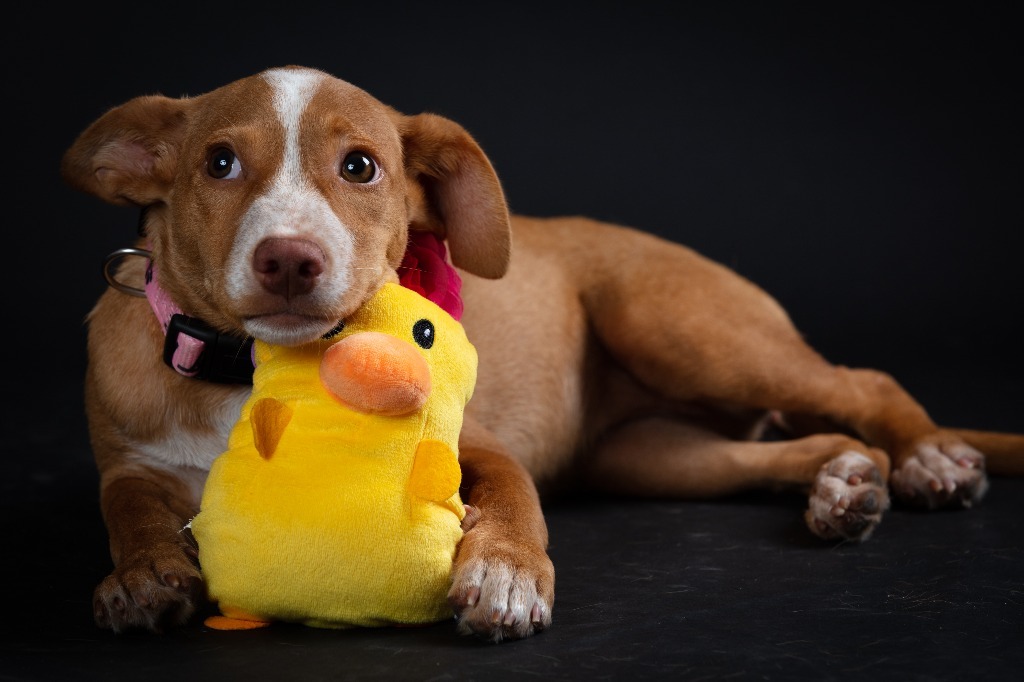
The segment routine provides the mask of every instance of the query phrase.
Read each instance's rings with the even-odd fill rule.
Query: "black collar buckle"
[[[179,369],[190,374],[194,378],[219,383],[251,384],[254,371],[252,352],[253,339],[249,337],[245,338],[219,332],[201,320],[181,314],[173,314],[168,325],[163,354],[164,362],[173,369],[180,370],[173,365],[173,357],[178,345],[178,334],[185,334],[203,342],[205,346],[194,367]]]

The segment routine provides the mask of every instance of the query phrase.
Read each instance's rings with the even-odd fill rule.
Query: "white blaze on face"
[[[273,87],[275,111],[284,131],[284,154],[281,164],[266,193],[255,199],[242,218],[228,262],[226,289],[232,300],[239,301],[262,290],[253,270],[253,256],[258,245],[267,238],[291,237],[310,240],[320,246],[326,258],[325,269],[313,291],[291,311],[265,311],[304,313],[318,306],[340,299],[349,287],[353,245],[351,233],[332,210],[328,202],[304,177],[299,137],[300,120],[324,75],[313,71],[277,69],[266,72],[263,77]],[[246,332],[272,343],[288,343],[307,339],[316,330],[275,327],[272,323],[256,318],[246,322]],[[247,160],[241,158],[243,169]]]

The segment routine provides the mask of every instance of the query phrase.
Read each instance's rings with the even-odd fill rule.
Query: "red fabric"
[[[443,241],[433,234],[428,232],[410,231],[409,242],[405,256],[398,270],[401,285],[419,293],[449,313],[456,321],[460,321],[463,311],[463,304],[460,294],[462,281],[456,270],[446,261],[447,252]]]

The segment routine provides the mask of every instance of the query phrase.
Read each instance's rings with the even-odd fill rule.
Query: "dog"
[[[250,391],[244,366],[252,339],[283,345],[302,344],[330,332],[385,283],[394,282],[411,233],[428,232],[442,238],[464,281],[464,325],[480,359],[478,383],[460,435],[461,495],[476,513],[457,551],[448,598],[461,632],[495,641],[524,638],[551,626],[556,584],[541,501],[547,492],[565,484],[630,495],[711,498],[753,489],[793,487],[808,491],[808,530],[826,540],[866,540],[894,499],[924,508],[969,507],[983,499],[988,473],[1023,474],[1024,435],[940,428],[892,377],[881,371],[832,365],[805,343],[778,302],[744,277],[682,245],[627,227],[581,217],[538,218],[510,215],[501,183],[482,148],[459,123],[430,113],[406,116],[356,86],[319,69],[276,67],[193,97],[139,96],[104,113],[73,141],[61,161],[61,175],[71,187],[141,212],[139,242],[109,266],[111,284],[89,313],[85,406],[100,483],[100,503],[115,568],[94,590],[95,622],[104,629],[161,631],[188,622],[204,599],[194,548],[181,531],[197,510],[205,478]],[[786,439],[763,438],[770,424],[788,430]]]

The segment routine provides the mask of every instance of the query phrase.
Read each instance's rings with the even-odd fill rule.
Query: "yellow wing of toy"
[[[457,493],[461,482],[461,470],[456,455],[449,446],[440,441],[427,439],[420,442],[417,448],[408,487],[410,494],[423,499],[443,504]]]

